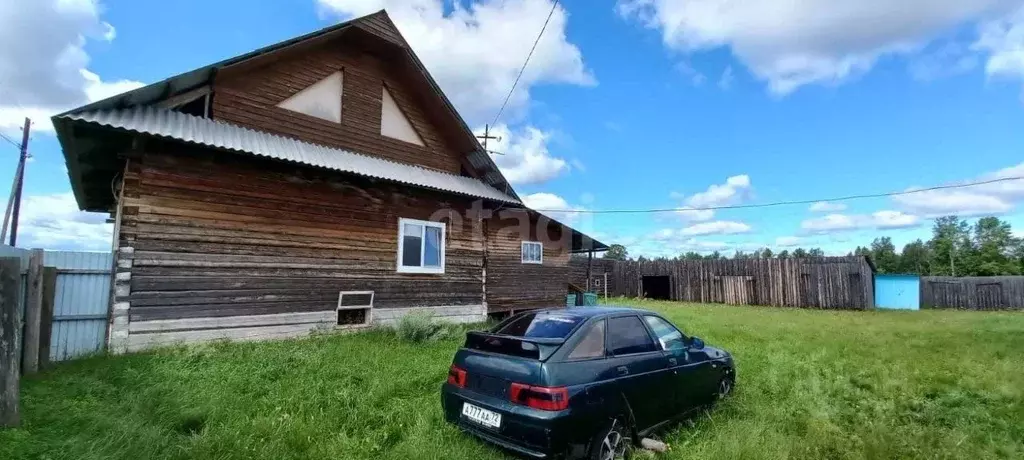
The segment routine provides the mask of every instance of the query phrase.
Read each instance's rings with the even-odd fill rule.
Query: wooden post
[[[589,250],[588,253],[587,276],[586,287],[586,291],[589,292],[591,291],[592,268],[593,250]]]
[[[42,300],[40,334],[39,349],[39,356],[40,368],[46,368],[50,363],[50,348],[52,333],[52,328],[55,304],[57,269],[54,267],[43,267],[43,281]]]
[[[30,256],[27,280],[27,289],[25,311],[24,338],[23,347],[22,373],[27,375],[38,371],[41,322],[41,313],[43,300],[43,249],[33,249]]]
[[[0,427],[14,427],[20,425],[19,400],[20,361],[21,355],[21,311],[19,299],[21,262],[19,258],[1,258],[0,263]]]

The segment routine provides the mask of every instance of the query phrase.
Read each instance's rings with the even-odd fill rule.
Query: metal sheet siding
[[[886,309],[895,309],[916,310],[920,309],[920,277],[916,275],[875,275],[875,301],[877,308]]]
[[[54,361],[65,360],[103,350],[106,331],[110,289],[110,273],[113,263],[112,253],[85,252],[47,251],[44,256],[44,265],[56,267],[58,271],[56,285],[53,325],[51,336],[50,359]],[[104,274],[82,273],[69,273],[65,270],[105,270]]]
[[[517,199],[473,178],[459,176],[355,153],[345,150],[326,147],[178,112],[148,107],[137,107],[130,109],[97,111],[64,115],[63,118],[178,140],[191,143],[240,152],[328,169],[356,174],[475,197],[519,204]]]

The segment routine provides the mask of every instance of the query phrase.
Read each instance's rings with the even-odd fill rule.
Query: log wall
[[[873,270],[863,257],[827,257],[823,258],[789,259],[655,260],[605,261],[593,264],[593,277],[601,276],[602,270],[609,272],[609,295],[636,297],[644,296],[643,276],[666,276],[670,278],[672,300],[708,303],[744,303],[759,305],[840,309],[865,309],[874,307],[873,282]],[[586,258],[573,258],[572,263],[573,283],[585,283]]]
[[[517,219],[480,219],[468,198],[294,166],[283,163],[169,143],[147,143],[145,151],[130,158],[124,174],[120,209],[111,348],[122,352],[176,342],[230,338],[243,340],[288,337],[335,326],[338,291],[374,291],[374,319],[382,323],[393,322],[410,309],[428,309],[451,321],[482,320],[487,312],[561,305],[568,273],[568,250],[560,244],[561,228],[554,225],[553,243],[545,245],[543,266],[520,263],[521,234]],[[446,222],[445,272],[441,274],[397,273],[398,218]],[[522,210],[504,209],[497,216],[528,215]]]

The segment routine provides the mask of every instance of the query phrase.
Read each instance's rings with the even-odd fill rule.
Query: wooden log
[[[38,371],[39,362],[41,322],[43,298],[43,249],[33,249],[30,257],[26,283],[27,287],[25,313],[22,367],[22,373],[27,375]]]
[[[42,301],[40,333],[40,350],[39,354],[40,368],[48,367],[50,360],[52,329],[55,304],[56,288],[56,282],[58,273],[58,269],[54,267],[43,267],[43,280]]]
[[[20,258],[0,258],[0,427],[17,427],[20,423],[19,399],[21,344],[21,309],[19,300],[21,263]]]

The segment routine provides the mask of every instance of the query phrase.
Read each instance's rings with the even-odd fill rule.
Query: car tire
[[[590,460],[616,460],[627,459],[631,457],[633,447],[631,433],[627,425],[623,423],[618,419],[613,419],[607,427],[600,430],[594,437],[591,442],[588,458]]]
[[[727,372],[722,376],[716,389],[715,400],[720,401],[732,394],[735,386],[735,378],[732,372]]]

